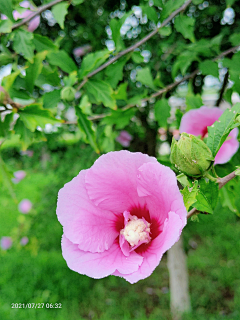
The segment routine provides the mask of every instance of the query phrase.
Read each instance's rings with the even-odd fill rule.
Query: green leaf
[[[177,179],[180,184],[185,188],[186,187],[192,187],[192,182],[190,178],[183,173],[182,173],[178,175],[177,174]]]
[[[187,105],[186,111],[189,111],[190,109],[201,108],[199,107],[203,106],[203,102],[201,97],[200,94],[194,95],[193,93],[189,92],[186,97],[186,107]]]
[[[0,155],[0,184],[5,186],[8,190],[14,200],[16,200],[16,196],[13,188],[13,184],[11,180],[13,177],[13,176],[12,172],[9,171],[6,165]]]
[[[12,14],[13,9],[12,6],[12,0],[1,0],[0,3],[0,11],[3,15],[4,14],[13,22],[15,21]]]
[[[212,126],[208,127],[208,132],[207,145],[212,152],[213,156],[215,157],[220,148],[226,139],[233,128],[240,125],[240,123],[236,122],[235,124],[235,119],[239,116],[240,112],[240,103],[236,103],[235,106],[230,109],[225,110],[225,111],[218,120]]]
[[[182,75],[185,75],[188,68],[192,63],[193,61],[197,61],[198,60],[196,52],[186,51],[183,52],[183,53],[178,56],[176,61],[173,66],[172,71],[172,77],[175,78],[179,69],[181,70]]]
[[[153,81],[152,75],[149,67],[147,67],[137,70],[137,73],[136,80],[140,82],[144,85],[145,85],[154,90],[155,90],[155,87]]]
[[[187,210],[188,211],[191,206],[197,201],[197,196],[199,191],[198,187],[198,183],[199,182],[195,181],[192,186],[193,187],[186,186],[182,191],[181,189],[181,193],[183,197],[184,204]]]
[[[164,36],[168,36],[172,33],[172,29],[171,26],[166,26],[164,27],[159,29],[158,31],[160,35]]]
[[[0,67],[6,65],[11,62],[12,62],[13,58],[12,56],[6,53],[0,53]]]
[[[47,51],[51,51],[56,50],[58,49],[56,45],[54,45],[52,41],[48,38],[44,36],[42,36],[38,34],[34,34],[34,36],[33,43],[37,51],[40,52],[47,50]]]
[[[240,33],[233,33],[229,38],[230,41],[233,46],[236,46],[240,44]]]
[[[48,109],[56,107],[61,99],[60,93],[61,91],[60,89],[58,90],[54,90],[50,92],[48,92],[43,95],[43,104],[44,108]]]
[[[227,7],[231,7],[235,2],[237,0],[226,0]]]
[[[83,113],[87,115],[91,115],[92,113],[91,108],[92,106],[88,99],[88,96],[86,95],[84,95],[81,99],[79,106]]]
[[[77,5],[78,5],[84,2],[84,0],[72,0],[72,4]]]
[[[23,54],[24,57],[32,63],[33,63],[33,59],[35,46],[34,47],[33,40],[33,33],[20,29],[19,29],[15,31],[13,41],[13,47],[16,52],[20,54]]]
[[[0,33],[10,33],[12,30],[13,22],[12,24],[11,20],[7,20],[9,19],[0,21]]]
[[[9,91],[13,84],[19,74],[20,74],[21,70],[18,70],[14,72],[7,76],[3,78],[2,83],[2,85],[7,92]]]
[[[239,165],[235,171],[235,175],[240,176],[240,168]]]
[[[205,60],[199,64],[199,68],[202,72],[203,75],[211,75],[217,78],[218,78],[219,75],[218,70],[218,66],[217,62],[209,60]]]
[[[92,147],[95,151],[97,153],[99,153],[100,152],[96,142],[96,136],[95,132],[92,127],[92,123],[91,121],[87,119],[87,117],[82,111],[79,107],[77,107],[75,108],[78,119],[78,125],[81,131],[81,132],[85,134],[87,140]]]
[[[208,182],[203,179],[202,178],[199,182],[199,192],[196,198],[198,202],[193,203],[193,207],[202,212],[207,212],[212,214],[215,207],[216,207],[218,199],[219,189],[218,183],[209,180]]]
[[[120,31],[122,25],[121,21],[114,18],[113,20],[112,18],[109,24],[112,32],[112,38],[115,44],[116,50],[117,52],[123,49],[124,47],[124,43],[121,36]]]
[[[170,107],[167,99],[163,98],[164,99],[158,100],[155,104],[154,109],[155,117],[157,121],[159,126],[165,128],[167,128],[167,121],[170,116]]]
[[[177,9],[184,4],[185,0],[169,0],[164,3],[163,10],[161,12],[161,18],[160,16],[161,22],[169,16],[173,12]]]
[[[85,85],[86,91],[88,95],[93,95],[97,102],[97,103],[101,103],[105,104],[103,105],[112,109],[116,109],[116,100],[112,97],[113,91],[111,86],[106,82],[99,80],[89,80]]]
[[[123,68],[125,65],[127,60],[125,59],[123,59],[112,64],[107,67],[105,72],[107,77],[107,82],[115,89],[119,81],[121,81],[123,78]]]
[[[65,2],[61,3],[59,3],[54,6],[53,5],[52,11],[51,9],[53,15],[55,19],[58,23],[62,30],[63,28],[64,30],[64,23],[66,14],[67,16],[69,4]]]
[[[183,15],[180,15],[175,18],[174,23],[176,30],[182,34],[185,39],[189,39],[192,43],[193,42],[195,41],[194,32],[194,28],[195,20],[194,18]]]
[[[133,61],[138,64],[142,63],[143,61],[144,63],[144,57],[142,56],[140,51],[134,51],[131,56]]]
[[[154,7],[150,7],[149,5],[144,5],[146,6],[141,6],[143,14],[146,14],[149,20],[153,21],[156,25],[158,21],[158,19],[157,13]]]
[[[180,126],[181,121],[183,114],[183,112],[181,110],[177,109],[176,110],[175,115],[177,124],[177,128],[181,127]]]
[[[45,58],[47,54],[47,51],[45,51],[38,53],[34,58],[34,59],[33,63],[28,63],[28,67],[26,71],[26,75],[25,79],[26,83],[26,87],[29,92],[32,93],[34,88],[35,82],[42,70],[42,62]]]
[[[162,7],[163,5],[162,0],[154,0],[154,5],[158,7]]]
[[[56,87],[61,85],[60,80],[59,74],[56,67],[52,68],[51,66],[47,65],[43,65],[42,71],[38,78],[35,82],[35,86],[36,85],[42,88],[46,83]]]
[[[127,91],[128,83],[126,82],[121,84],[120,84],[116,91],[114,93],[113,97],[117,100],[123,100],[127,101]]]
[[[23,109],[19,109],[19,114],[20,118],[28,129],[33,132],[34,132],[38,125],[42,128],[44,128],[46,124],[52,124],[61,123],[62,121],[55,118],[53,116],[48,110],[44,109],[43,110],[39,104],[34,104],[27,106]]]
[[[132,119],[136,112],[136,108],[130,108],[132,109],[124,110],[113,110],[111,115],[110,116],[106,116],[101,122],[101,124],[112,125],[116,125],[116,129],[122,129],[128,125],[131,119]]]
[[[4,120],[0,118],[0,137],[7,137],[9,135],[10,125],[13,120],[13,114],[12,112],[8,114],[7,114],[4,119]]]
[[[240,70],[240,52],[238,52],[234,54],[231,60],[226,58],[223,61],[223,66],[229,68],[230,79],[234,82],[233,89],[235,91],[240,92],[240,76],[239,78]]]
[[[95,69],[103,63],[109,56],[110,52],[107,50],[101,50],[103,51],[98,51],[89,54],[84,57],[82,62],[80,72],[79,70],[79,75],[80,79],[82,79],[91,71]]]
[[[57,66],[61,69],[67,73],[71,73],[73,71],[77,70],[77,66],[76,65],[72,59],[65,51],[61,50],[57,52],[49,52],[47,56],[49,63],[55,66]]]

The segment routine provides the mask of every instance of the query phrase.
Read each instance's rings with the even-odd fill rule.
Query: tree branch
[[[133,51],[147,41],[156,34],[158,33],[159,29],[160,29],[167,25],[176,15],[182,11],[184,11],[187,7],[192,1],[193,0],[189,0],[185,3],[179,8],[172,13],[168,18],[164,20],[160,27],[155,29],[142,39],[133,45],[122,51],[105,63],[103,64],[95,70],[94,70],[87,75],[77,88],[77,90],[80,90],[87,81],[90,78],[104,69],[123,56],[132,51]]]
[[[222,100],[226,87],[228,83],[229,71],[227,70],[226,74],[225,72],[223,83],[219,93],[219,97],[216,103],[216,106],[219,106]]]
[[[231,180],[235,178],[236,176],[235,171],[232,172],[226,176],[222,178],[219,177],[218,179],[219,189],[220,189]],[[189,211],[187,215],[187,219],[188,219],[195,214],[197,214],[201,211],[199,211],[195,208],[193,208],[193,209]]]
[[[34,12],[24,19],[19,22],[14,24],[12,28],[12,30],[16,29],[25,24],[44,11],[61,2],[65,0],[55,0],[51,2],[41,6]]]

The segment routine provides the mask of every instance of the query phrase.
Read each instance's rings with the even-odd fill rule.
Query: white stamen
[[[147,222],[142,219],[139,219],[135,216],[131,216],[130,214],[128,223],[126,224],[124,229],[122,229],[120,233],[122,234],[132,247],[140,244],[141,243],[148,243],[151,239],[150,234],[149,236],[150,230],[150,223]]]

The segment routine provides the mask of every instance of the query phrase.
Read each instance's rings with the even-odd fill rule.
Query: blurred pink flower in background
[[[26,177],[26,172],[24,170],[20,170],[13,173],[13,174],[15,178],[12,179],[12,182],[16,184],[20,182],[20,181]]]
[[[177,186],[176,176],[170,168],[162,165],[154,158],[141,153],[132,153],[125,150],[115,152],[111,152],[100,157],[91,168],[81,171],[78,176],[68,183],[59,191],[57,207],[57,213],[58,219],[63,226],[62,248],[63,256],[71,270],[95,278],[101,278],[111,275],[122,277],[131,283],[134,283],[149,276],[158,265],[164,253],[178,240],[182,230],[186,223],[186,211],[181,194]]]
[[[75,48],[73,51],[74,56],[75,54],[75,57],[80,57],[84,55],[92,50],[92,46],[88,44]]]
[[[26,9],[28,9],[22,12],[21,13],[16,10],[13,11],[13,16],[15,20],[22,19],[26,18],[33,13],[36,8],[28,1],[23,1],[19,4],[20,6],[21,7]],[[38,14],[37,16],[30,20],[28,24],[28,31],[33,32],[39,26],[40,22],[40,17]],[[4,17],[5,20],[8,17]],[[31,10],[28,10],[29,9]]]
[[[26,237],[21,238],[20,243],[22,246],[25,246],[29,241],[28,237],[24,236]]]
[[[5,250],[9,249],[12,245],[12,241],[11,237],[5,237],[5,236],[1,238],[1,247],[4,251]]]
[[[24,151],[20,151],[21,156],[22,155],[26,155],[30,157],[32,157],[34,153],[34,151],[32,150],[28,150]]]
[[[207,136],[208,132],[207,127],[212,125],[222,115],[223,111],[217,107],[209,108],[205,106],[200,107],[202,108],[197,109],[193,109],[184,114],[181,120],[180,128],[179,129],[180,133],[185,132],[189,134],[192,134],[196,136],[201,136],[202,139]],[[238,133],[238,128],[234,128],[230,133],[227,139],[223,144],[217,154],[215,158],[215,164],[222,164],[228,162],[237,151],[239,147],[239,143],[237,139]]]
[[[125,147],[129,147],[130,146],[130,142],[131,142],[133,138],[132,135],[127,132],[128,131],[122,130],[119,135],[116,139],[116,141],[120,143],[121,145]]]
[[[4,88],[1,86],[0,87],[0,92],[5,92]]]
[[[21,213],[25,214],[29,213],[30,209],[31,211],[32,205],[31,201],[27,199],[23,199],[19,204],[18,207],[18,209]]]

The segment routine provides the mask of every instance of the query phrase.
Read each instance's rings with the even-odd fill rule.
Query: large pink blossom
[[[180,133],[185,132],[197,136],[201,136],[201,138],[207,137],[208,132],[207,127],[212,125],[216,121],[217,121],[224,111],[216,107],[209,108],[205,106],[200,107],[202,108],[197,109],[193,109],[184,114],[181,120],[180,129]],[[228,162],[237,151],[239,147],[239,143],[237,139],[238,133],[238,128],[234,128],[230,133],[227,139],[223,144],[217,154],[215,158],[215,164],[222,164]]]
[[[111,275],[119,276],[124,278],[132,284],[149,276],[158,265],[164,253],[178,240],[182,230],[186,223],[186,210],[184,206],[182,197],[177,186],[177,182],[174,172],[169,168],[158,163],[156,159],[141,153],[133,153],[123,150],[116,152],[111,152],[100,157],[90,169],[80,171],[79,175],[69,182],[59,191],[57,209],[57,215],[60,222],[63,226],[62,249],[63,255],[70,269],[82,274],[98,279]]]

